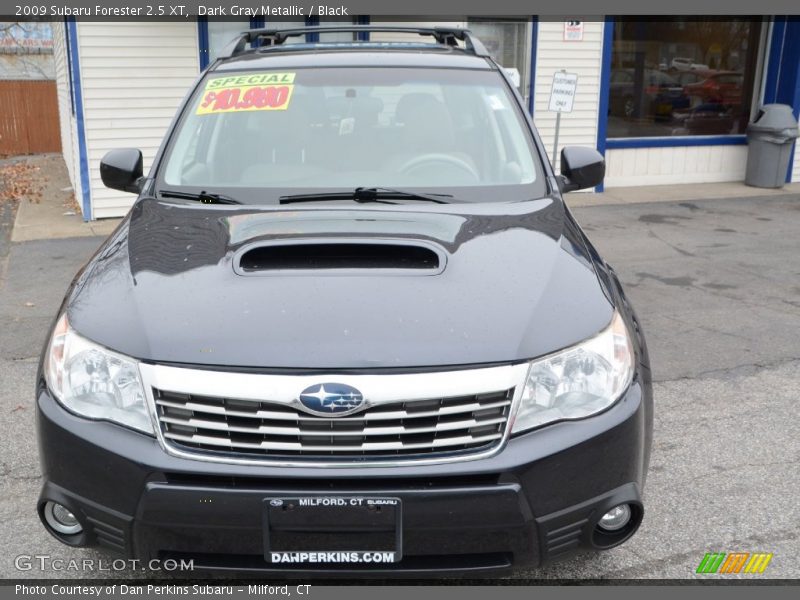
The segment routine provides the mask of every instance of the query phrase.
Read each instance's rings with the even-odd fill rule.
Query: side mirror
[[[132,148],[124,148],[108,151],[100,162],[100,175],[105,186],[109,188],[132,193],[140,193],[140,185],[143,178],[143,158],[140,150]]]
[[[574,146],[569,146],[562,149],[560,162],[562,175],[559,179],[560,188],[563,193],[594,187],[602,183],[605,173],[605,159],[597,150],[588,147]]]

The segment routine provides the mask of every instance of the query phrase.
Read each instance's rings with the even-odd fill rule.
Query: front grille
[[[481,451],[500,443],[508,420],[514,388],[492,393],[379,404],[353,416],[333,418],[313,416],[286,404],[266,401],[215,397],[159,390],[154,388],[153,393],[164,438],[169,444],[182,449],[216,454],[279,457],[297,457],[435,455],[447,453]]]

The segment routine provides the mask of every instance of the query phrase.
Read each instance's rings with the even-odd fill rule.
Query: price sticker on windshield
[[[285,110],[289,106],[294,86],[294,73],[267,73],[217,78],[208,81],[201,100],[196,110],[197,115],[249,111],[272,110]]]

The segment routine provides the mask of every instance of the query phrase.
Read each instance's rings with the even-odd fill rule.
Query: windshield
[[[158,189],[186,189],[225,193],[246,201],[276,202],[279,196],[293,193],[350,190],[360,187],[383,187],[442,194],[471,202],[521,200],[542,196],[545,189],[540,165],[522,115],[497,71],[414,68],[354,68],[350,67],[226,73],[208,75],[184,113],[159,175]]]

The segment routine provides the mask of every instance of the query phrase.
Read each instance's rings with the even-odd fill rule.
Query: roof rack
[[[395,33],[410,33],[422,36],[431,36],[439,44],[450,47],[456,47],[459,40],[464,42],[466,51],[480,57],[488,57],[489,53],[481,41],[474,36],[469,29],[459,28],[437,27],[426,28],[358,25],[351,26],[319,27],[309,27],[279,30],[266,28],[249,30],[243,32],[229,43],[217,57],[222,58],[229,58],[244,52],[248,43],[261,41],[263,46],[275,46],[282,45],[288,38],[301,36],[307,34],[341,33],[345,32],[360,33],[388,32]]]

